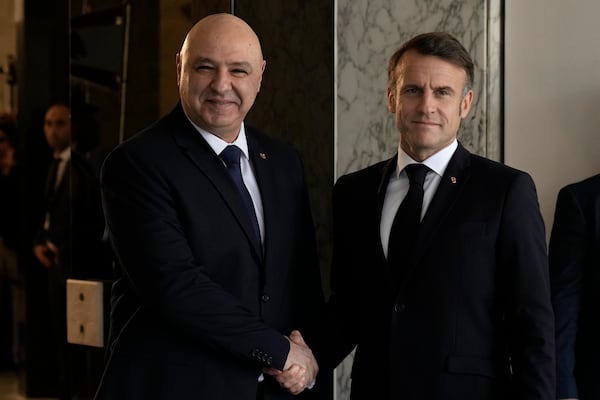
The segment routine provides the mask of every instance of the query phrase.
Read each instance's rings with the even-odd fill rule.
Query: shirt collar
[[[62,151],[54,154],[54,158],[59,159],[62,161],[68,161],[71,157],[71,147],[69,146]]]
[[[424,160],[422,163],[428,167],[438,175],[442,177],[451,158],[458,146],[458,142],[455,138],[449,145]],[[418,163],[402,150],[399,145],[396,175],[398,177],[405,167],[410,164]]]
[[[248,146],[245,131],[245,127],[243,121],[240,127],[240,131],[235,141],[231,143],[225,141],[219,137],[201,128],[195,124],[190,120],[190,122],[195,128],[202,136],[213,150],[218,155],[229,145],[235,145],[240,148],[244,156],[249,160],[248,151]]]

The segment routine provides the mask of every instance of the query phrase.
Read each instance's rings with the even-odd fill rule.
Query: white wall
[[[505,8],[505,163],[530,173],[536,183],[548,235],[552,225],[557,192],[562,186],[600,172],[600,26],[598,19],[600,12],[600,2],[596,0],[577,0],[573,1],[555,0],[507,0]]]

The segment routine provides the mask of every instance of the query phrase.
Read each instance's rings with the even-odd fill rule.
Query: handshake
[[[312,388],[319,369],[317,362],[310,348],[308,347],[299,331],[293,330],[288,339],[290,342],[290,350],[283,371],[273,368],[264,368],[263,372],[274,377],[281,387],[287,390],[292,394],[297,395],[307,388]]]

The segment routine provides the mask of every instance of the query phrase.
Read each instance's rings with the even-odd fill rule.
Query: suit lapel
[[[268,265],[269,249],[276,248],[278,238],[283,236],[276,231],[283,226],[277,223],[278,219],[275,213],[275,202],[277,197],[275,191],[277,187],[280,190],[284,190],[282,186],[276,182],[273,173],[275,167],[273,164],[270,149],[261,141],[252,128],[246,125],[246,136],[248,144],[249,157],[255,176],[261,197],[263,212],[264,231],[263,236],[265,265]]]
[[[470,173],[470,153],[459,144],[447,167],[434,196],[421,223],[416,243],[415,256],[414,262],[410,265],[405,278],[401,285],[403,289],[412,276],[424,253],[425,249],[427,249],[439,227],[453,207],[460,193],[469,179]]]
[[[246,124],[246,135],[248,143],[249,155],[261,197],[263,209],[264,235],[263,241],[264,245],[263,276],[273,282],[279,282],[286,281],[286,277],[281,275],[290,273],[290,268],[281,268],[281,264],[270,262],[276,259],[277,251],[288,246],[285,244],[281,245],[280,240],[289,236],[285,230],[290,229],[286,219],[289,215],[289,205],[279,204],[281,197],[277,191],[288,191],[288,183],[280,177],[275,172],[284,167],[278,161],[277,147],[272,146],[254,129]],[[290,207],[297,207],[297,203]],[[301,198],[296,200],[300,202]]]
[[[243,230],[247,238],[252,244],[255,255],[262,260],[262,250],[260,244],[254,240],[254,234],[249,222],[237,188],[232,181],[223,164],[216,153],[212,149],[186,118],[179,104],[170,115],[173,124],[171,127],[173,138],[184,154],[192,163],[196,165],[212,184],[219,193]]]

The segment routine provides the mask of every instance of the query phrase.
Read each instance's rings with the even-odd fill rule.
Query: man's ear
[[[395,93],[393,89],[389,87],[387,89],[387,103],[388,109],[391,113],[395,113],[396,111],[396,104]]]
[[[262,82],[262,77],[264,72],[266,68],[266,60],[263,60],[261,65],[260,78],[258,84],[258,88],[257,92],[260,92],[260,90]]]
[[[461,102],[461,106],[460,113],[461,119],[465,119],[468,114],[469,113],[473,98],[474,95],[473,90],[469,90],[465,96],[463,98]]]
[[[181,58],[180,53],[176,53],[176,63],[177,81],[177,86],[179,86],[179,84],[181,73]]]

